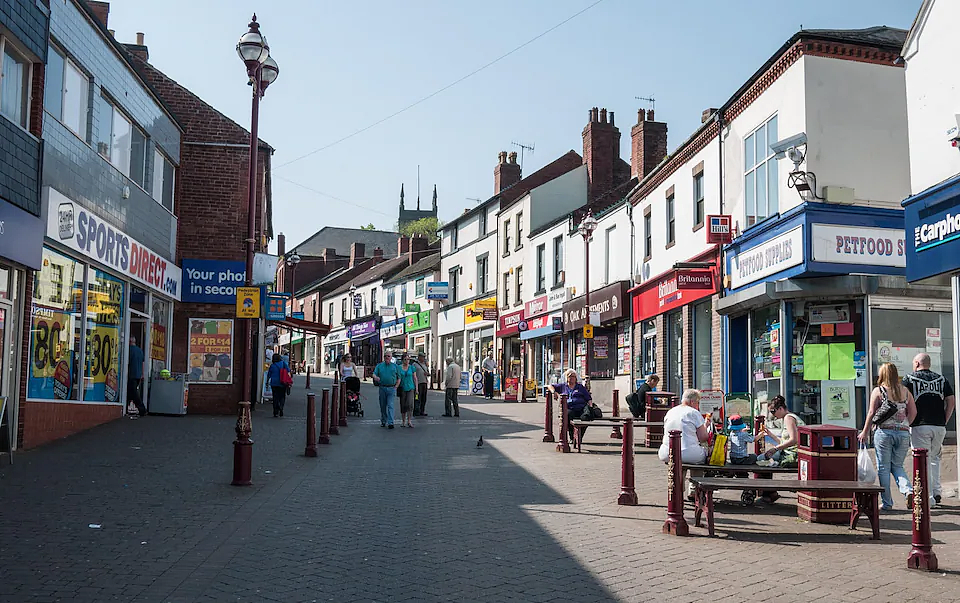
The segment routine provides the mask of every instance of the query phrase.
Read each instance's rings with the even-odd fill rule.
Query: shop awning
[[[310,321],[288,317],[283,320],[279,320],[269,321],[269,324],[275,325],[289,329],[310,332],[320,336],[326,335],[330,330],[330,326],[322,323],[317,323]]]

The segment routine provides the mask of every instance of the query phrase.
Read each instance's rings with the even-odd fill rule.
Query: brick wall
[[[245,331],[243,321],[235,320],[233,338],[234,359],[232,384],[190,384],[187,409],[190,414],[211,414],[232,415],[237,412],[238,404],[241,400],[242,388],[244,354],[242,354]],[[189,337],[189,318],[235,318],[233,307],[215,304],[182,303],[177,305],[174,313],[172,343],[172,372],[186,373]]]
[[[27,389],[27,369],[30,362],[29,348],[30,334],[30,328],[31,320],[25,316],[21,321],[22,326],[20,344],[20,356],[23,360],[20,368],[18,397],[19,405],[18,419],[16,439],[18,448],[23,446],[26,417],[29,411],[25,404]],[[26,271],[24,291],[24,312],[29,312],[31,304],[26,302],[32,300],[33,290],[33,271]]]
[[[27,415],[29,419],[20,435],[22,448],[29,449],[59,439],[119,418],[123,415],[122,405],[40,402],[22,402],[21,407],[21,415]]]
[[[723,368],[722,363],[723,357],[722,334],[722,316],[716,311],[720,296],[716,295],[711,297],[712,307],[712,325],[711,329],[712,349],[712,373],[713,389],[719,390],[723,389]]]

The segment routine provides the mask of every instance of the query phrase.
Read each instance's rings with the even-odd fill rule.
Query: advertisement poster
[[[151,331],[150,352],[149,357],[153,360],[166,361],[166,326],[153,323],[151,327]]]
[[[699,411],[705,417],[709,414],[715,423],[719,423],[723,424],[724,420],[723,410],[724,404],[724,393],[720,390],[702,390],[699,405]]]
[[[123,314],[124,282],[100,271],[94,271],[88,286],[86,311],[87,319],[86,327],[84,392],[83,399],[86,401],[119,402],[119,378],[121,354],[120,341]],[[143,347],[143,341],[137,344]]]
[[[863,351],[856,351],[854,354],[854,367],[856,372],[855,383],[856,387],[867,387],[866,370],[866,353]]]
[[[462,371],[458,391],[466,393],[471,393],[471,382],[470,373],[466,371]]]
[[[852,404],[854,397],[854,380],[843,380],[841,381],[822,381],[821,386],[821,408],[825,423],[841,426],[854,427],[855,418]]]
[[[504,393],[504,401],[518,401],[519,379],[515,377],[507,377],[505,380],[506,387]]]
[[[233,375],[232,367],[233,355],[233,319],[190,319],[190,329],[188,355],[189,382],[201,383],[231,384]]]
[[[608,358],[608,338],[604,337],[600,337],[595,339],[593,347],[594,351],[594,359],[604,359]]]
[[[73,327],[73,315],[34,305],[32,314],[31,335],[31,358],[28,396],[34,398],[65,400],[69,398],[72,385],[73,351],[70,344]]]
[[[481,395],[483,392],[483,375],[480,371],[473,373],[472,378],[472,395]]]

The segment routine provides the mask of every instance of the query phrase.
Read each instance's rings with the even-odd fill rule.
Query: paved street
[[[364,384],[366,417],[353,420],[316,459],[304,458],[304,378],[299,378],[283,419],[273,419],[266,408],[254,413],[254,487],[230,487],[233,420],[225,417],[150,417],[139,421],[123,420],[17,456],[15,466],[0,469],[0,602],[355,601],[745,601],[960,601],[960,510],[954,498],[933,514],[935,546],[943,572],[925,575],[904,569],[910,546],[909,517],[903,508],[882,517],[883,540],[870,542],[866,523],[857,530],[798,522],[792,495],[772,507],[747,509],[729,501],[718,505],[718,539],[708,539],[703,529],[691,527],[690,539],[661,535],[666,485],[663,465],[641,448],[636,460],[640,506],[618,507],[619,449],[601,428],[590,428],[584,454],[560,455],[541,441],[542,406],[530,404],[506,404],[465,397],[460,420],[443,418],[440,392],[431,392],[427,417],[413,429],[380,429],[374,388]],[[485,446],[474,446],[482,433]]]

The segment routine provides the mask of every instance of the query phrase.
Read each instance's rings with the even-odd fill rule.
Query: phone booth
[[[858,442],[856,429],[831,425],[799,426],[798,465],[799,480],[829,480],[856,481],[858,476],[857,465]],[[852,492],[833,492],[824,494],[801,490],[798,494],[798,518],[817,523],[844,524],[849,522],[854,496]]]
[[[677,394],[669,392],[648,392],[646,395],[646,420],[662,422],[668,410],[678,404],[679,398]],[[664,434],[663,426],[655,426],[645,428],[645,440],[644,445],[649,448],[660,446],[663,440]]]

